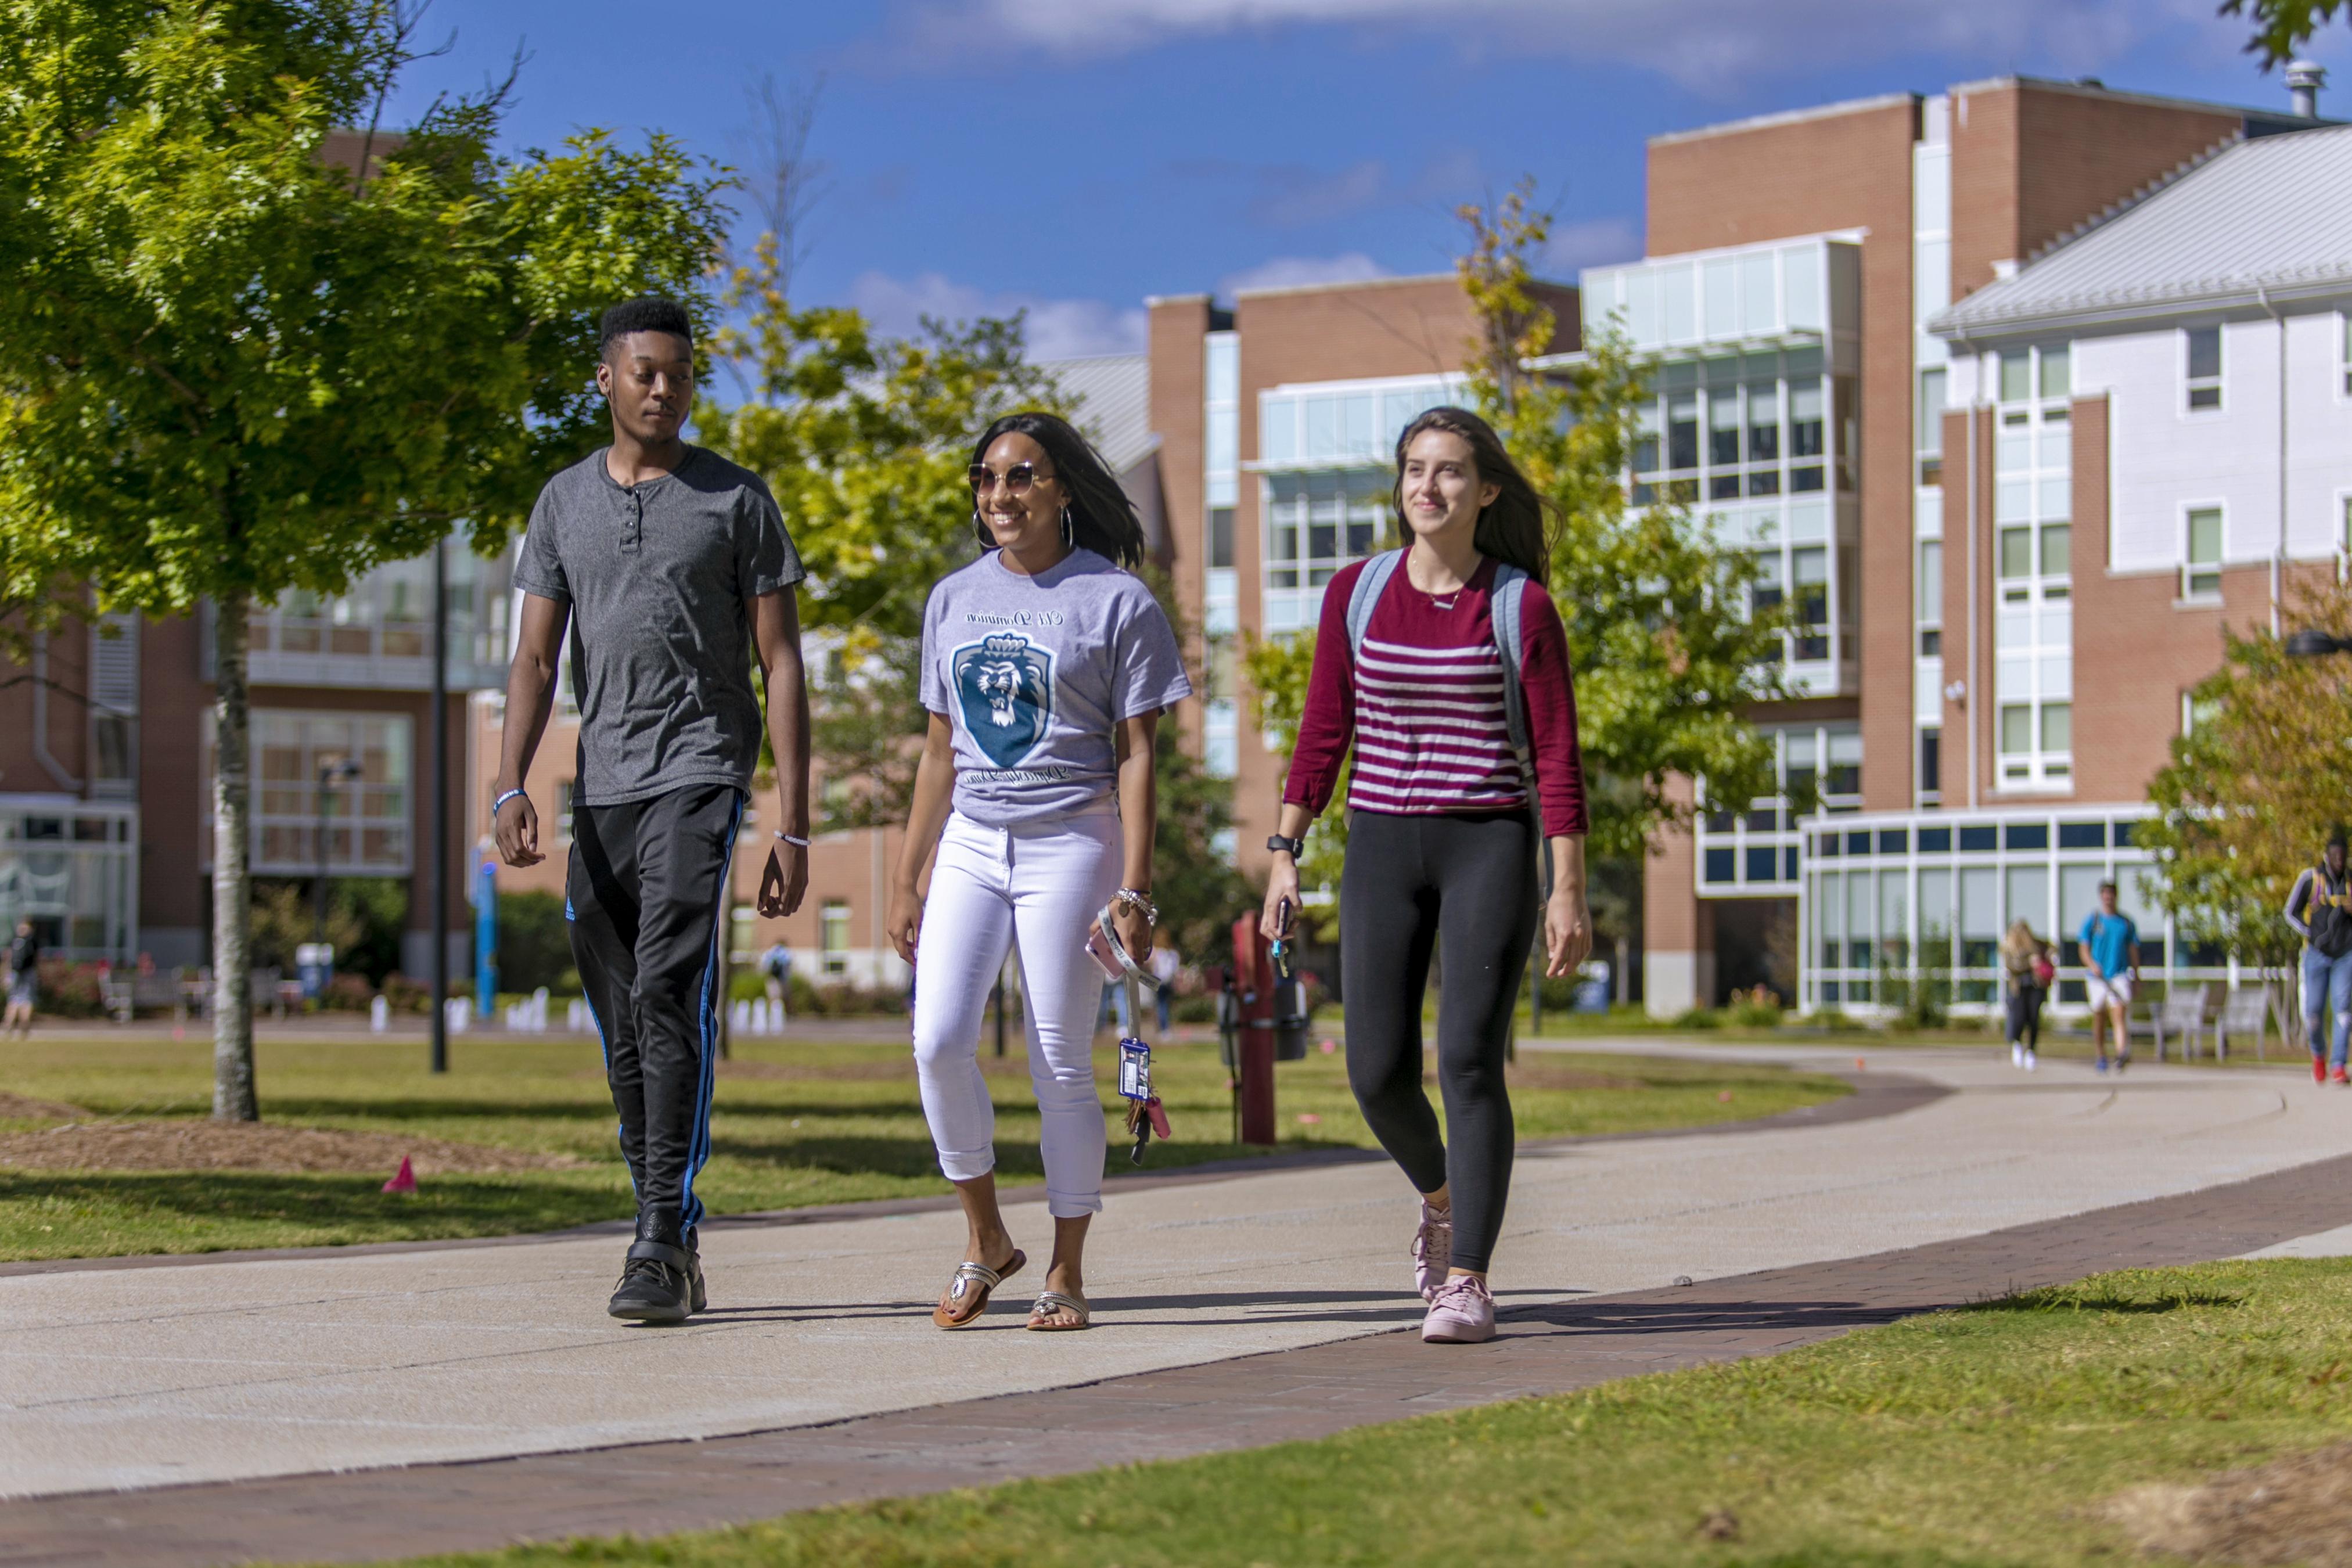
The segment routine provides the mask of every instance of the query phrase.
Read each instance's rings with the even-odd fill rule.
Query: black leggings
[[[1454,1267],[1484,1273],[1501,1227],[1514,1152],[1514,1125],[1505,1082],[1506,1048],[1521,974],[1536,931],[1535,830],[1525,815],[1406,816],[1352,812],[1340,895],[1340,937],[1348,1071],[1352,1089],[1372,1131],[1417,1189],[1425,1194],[1451,1185]],[[1433,949],[1443,942],[1437,1065],[1451,1147],[1423,1089],[1422,1011]]]
[[[2042,986],[2011,984],[2007,1000],[2007,1036],[2011,1044],[2022,1042],[2028,1049],[2038,1051],[2038,1035],[2040,1016],[2047,993]]]

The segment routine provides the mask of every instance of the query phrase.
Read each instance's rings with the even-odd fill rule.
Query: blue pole
[[[496,862],[486,857],[477,864],[473,901],[475,908],[475,953],[478,1015],[486,1023],[493,1013],[498,987]]]

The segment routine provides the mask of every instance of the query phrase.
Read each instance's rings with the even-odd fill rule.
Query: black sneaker
[[[698,1231],[693,1227],[685,1232],[685,1246],[692,1260],[689,1266],[690,1286],[690,1313],[699,1314],[707,1310],[708,1300],[705,1278],[698,1254]]]
[[[674,1214],[656,1212],[640,1215],[636,1237],[625,1256],[623,1276],[608,1305],[608,1312],[616,1319],[654,1323],[682,1322],[697,1307],[695,1279],[698,1271],[696,1258],[687,1246]]]

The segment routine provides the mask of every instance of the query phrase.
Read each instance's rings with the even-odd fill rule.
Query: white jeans
[[[1122,832],[1116,814],[1106,809],[1010,829],[987,827],[954,813],[942,832],[918,941],[913,1035],[921,1099],[944,1175],[954,1182],[975,1179],[994,1168],[992,1104],[976,1056],[989,994],[1013,942],[1020,952],[1030,1069],[1042,1116],[1041,1147],[1050,1213],[1058,1219],[1099,1212],[1107,1143],[1105,1115],[1096,1091],[1091,1047],[1103,984],[1101,971],[1083,950],[1089,924],[1120,883]]]

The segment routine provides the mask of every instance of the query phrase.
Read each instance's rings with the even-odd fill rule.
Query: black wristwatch
[[[1266,847],[1269,852],[1287,852],[1295,860],[1302,854],[1305,845],[1304,837],[1287,837],[1276,833],[1267,839]]]

